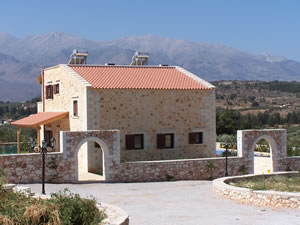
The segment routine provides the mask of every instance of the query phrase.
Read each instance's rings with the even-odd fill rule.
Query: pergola
[[[20,153],[20,138],[21,128],[32,128],[36,129],[37,133],[37,143],[39,146],[41,140],[40,135],[41,126],[47,124],[52,123],[63,118],[69,117],[68,116],[69,112],[39,112],[41,113],[33,114],[31,115],[22,119],[12,122],[11,124],[17,127],[17,150],[19,155]]]

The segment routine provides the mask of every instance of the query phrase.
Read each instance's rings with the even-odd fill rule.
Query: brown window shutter
[[[130,149],[134,149],[134,135],[126,135],[126,149],[129,150]]]
[[[50,98],[53,99],[53,85],[50,85]]]
[[[199,132],[200,138],[199,136],[200,142],[198,143],[203,144],[203,132]]]
[[[54,88],[53,93],[55,94],[59,94],[59,84],[56,84],[52,87]]]
[[[157,134],[157,149],[161,149],[165,148],[165,135],[163,134]]]
[[[195,142],[196,137],[195,139],[195,133],[189,133],[189,144],[194,144]]]

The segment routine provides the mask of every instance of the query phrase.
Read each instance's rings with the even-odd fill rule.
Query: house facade
[[[44,69],[38,79],[41,85],[42,95],[42,101],[38,106],[38,114],[12,123],[20,127],[35,127],[39,133],[37,142],[40,143],[42,139],[46,139],[48,143],[51,137],[55,137],[56,143],[55,151],[60,151],[60,131],[108,130],[113,129],[120,130],[120,150],[121,162],[178,159],[188,159],[215,156],[216,123],[215,118],[215,87],[191,73],[179,67],[171,66],[136,66],[94,65],[79,65],[62,64]],[[89,142],[86,146],[89,152],[88,160],[91,165],[96,165],[100,157],[96,150],[101,146]],[[41,118],[43,114],[46,118]]]

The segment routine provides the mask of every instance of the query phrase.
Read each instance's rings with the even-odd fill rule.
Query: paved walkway
[[[127,211],[130,217],[130,225],[300,225],[300,210],[286,209],[274,209],[267,207],[258,207],[240,204],[234,201],[217,196],[212,190],[212,182],[208,181],[180,181],[176,182],[133,183],[113,183],[78,184],[74,185],[70,184],[46,184],[46,193],[55,192],[67,188],[73,192],[79,193],[82,196],[88,196],[93,195],[97,200],[118,206]],[[33,192],[40,193],[42,188],[40,184],[25,185],[30,186]]]

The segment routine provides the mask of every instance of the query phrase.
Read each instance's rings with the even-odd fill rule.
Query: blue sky
[[[150,0],[146,1],[140,0],[112,0],[108,1],[94,0],[85,0],[61,1],[54,0],[48,1],[44,0],[7,0],[1,2],[0,25],[0,31],[9,33],[18,37],[42,34],[57,31],[61,31],[92,40],[112,40],[130,36],[151,34],[162,37],[220,44],[257,54],[264,52],[268,52],[274,55],[280,55],[300,61],[300,0],[209,0],[205,1],[199,0]]]

